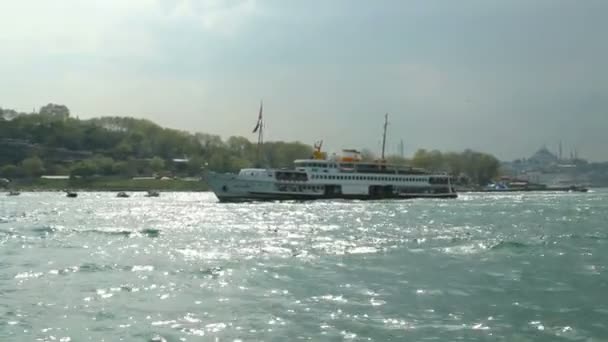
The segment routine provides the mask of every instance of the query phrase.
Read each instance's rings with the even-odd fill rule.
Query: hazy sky
[[[471,148],[496,154],[501,160],[527,156],[544,144],[554,150],[561,138],[566,152],[575,144],[584,157],[608,161],[608,0],[505,0],[421,1],[317,0],[175,0],[0,0],[0,106],[26,111],[50,102],[65,104],[81,118],[105,115],[125,115],[148,118],[164,126],[223,135],[242,135],[252,138],[260,99],[264,100],[268,139],[297,140],[308,143],[322,138],[331,150],[350,147],[378,150],[384,112],[390,112],[389,150],[394,152],[400,139],[404,140],[407,155],[419,147],[453,150]]]

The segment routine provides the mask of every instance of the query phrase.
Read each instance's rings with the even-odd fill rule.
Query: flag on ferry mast
[[[262,123],[263,104],[263,102],[261,102],[260,107],[258,119],[257,123],[252,133],[256,133],[260,127]]]

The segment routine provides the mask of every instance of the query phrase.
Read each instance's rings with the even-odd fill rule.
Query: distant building
[[[534,164],[544,166],[548,166],[553,164],[557,164],[559,162],[559,158],[554,154],[549,151],[546,147],[542,147],[528,159],[528,162]]]

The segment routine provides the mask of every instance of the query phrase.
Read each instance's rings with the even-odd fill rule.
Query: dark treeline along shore
[[[72,117],[66,105],[49,104],[32,113],[21,113],[14,110],[0,108],[0,177],[10,180],[12,185],[25,189],[41,189],[45,190],[71,188],[102,190],[145,190],[149,189],[180,190],[206,190],[202,182],[184,182],[200,177],[204,168],[221,172],[232,172],[255,165],[258,158],[257,146],[245,137],[233,136],[223,140],[220,136],[203,133],[194,133],[162,127],[148,120],[128,117],[103,117],[84,120]],[[457,177],[461,183],[484,184],[498,175],[500,163],[493,155],[472,151],[442,153],[438,151],[418,150],[411,159],[389,155],[388,162],[447,172]],[[275,168],[291,167],[293,160],[308,157],[312,154],[312,146],[299,142],[264,142],[261,153],[264,166]],[[364,159],[375,159],[373,153],[363,150]],[[63,176],[68,179],[52,179],[48,176]]]

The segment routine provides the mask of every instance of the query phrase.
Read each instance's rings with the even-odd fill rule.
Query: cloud
[[[144,54],[150,51],[152,44],[151,38],[144,28],[132,19],[150,14],[150,1],[140,0],[131,0],[127,1],[109,0],[94,2],[85,2],[73,0],[44,1],[22,0],[19,1],[3,1],[0,5],[0,33],[1,49],[12,55],[44,56],[61,54],[88,55],[97,54],[98,56]]]
[[[190,0],[170,1],[161,0],[163,9],[168,12],[170,18],[174,20],[189,20],[197,24],[206,32],[224,35],[232,35],[236,33],[249,18],[257,12],[256,1],[252,0],[224,1],[226,0],[208,0],[204,1]]]
[[[0,50],[6,59],[7,54],[13,56],[58,55],[93,55],[97,57],[135,56],[142,57],[153,55],[158,49],[158,33],[188,23],[197,28],[203,33],[228,36],[236,34],[246,21],[255,14],[257,9],[255,0],[224,1],[214,0],[183,0],[179,1],[153,0],[115,0],[93,1],[67,0],[45,1],[27,0],[11,1],[1,0],[0,5]]]

